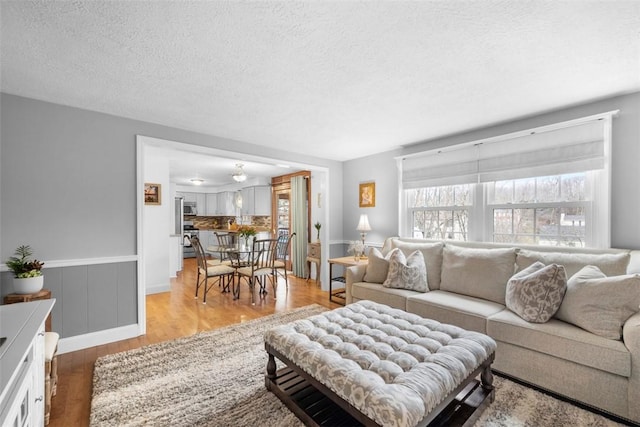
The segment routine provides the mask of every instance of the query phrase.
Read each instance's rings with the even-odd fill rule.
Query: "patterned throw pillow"
[[[553,264],[545,266],[542,262],[538,261],[511,277],[507,283],[505,300],[507,307],[528,322],[537,323],[545,323],[556,313],[562,303],[567,287],[567,279],[564,266]]]
[[[390,253],[389,264],[389,268],[387,277],[383,284],[384,287],[405,289],[423,292],[429,292],[427,281],[427,273],[423,254],[419,251],[415,251],[405,258],[404,254],[400,249],[395,249]]]
[[[640,304],[640,275],[634,274],[611,276],[606,276],[598,267],[589,265],[585,267],[571,277],[568,281],[566,295],[555,317],[560,320],[570,323],[595,334],[609,339],[618,340],[622,338],[623,326],[629,317],[636,313]]]

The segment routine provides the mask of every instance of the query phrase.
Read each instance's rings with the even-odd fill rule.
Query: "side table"
[[[368,265],[368,258],[360,258],[357,262],[353,256],[348,256],[346,257],[334,258],[328,260],[329,266],[329,300],[336,303],[340,304],[345,305],[346,301],[346,297],[342,296],[344,293],[343,289],[338,290],[334,293],[332,289],[332,283],[334,280],[340,282],[345,282],[345,277],[341,276],[333,277],[333,272],[332,274],[334,264],[346,267],[358,265]],[[337,300],[333,299],[337,297]]]
[[[47,289],[43,289],[38,292],[30,294],[9,294],[4,297],[4,304],[10,304],[24,302],[30,302],[34,301],[41,300],[51,299],[51,291]],[[51,312],[46,319],[45,324],[45,332],[51,332]]]
[[[307,282],[310,278],[311,274],[311,263],[314,263],[316,266],[316,283],[319,283],[321,262],[321,242],[315,242],[313,243],[308,243],[308,247],[306,260],[307,278],[306,276]]]

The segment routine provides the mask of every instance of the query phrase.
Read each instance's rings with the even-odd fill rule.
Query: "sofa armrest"
[[[351,287],[353,283],[362,282],[366,271],[366,264],[361,264],[346,268],[345,277],[345,284],[346,304],[349,304],[353,302],[351,291]]]
[[[640,312],[637,312],[626,321],[623,327],[623,340],[625,345],[631,353],[631,375],[629,379],[628,397],[629,411],[629,418],[636,420],[640,420],[640,405],[633,403],[640,401]]]

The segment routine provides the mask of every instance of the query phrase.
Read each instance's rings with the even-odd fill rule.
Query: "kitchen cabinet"
[[[254,196],[254,211],[253,215],[260,216],[271,216],[271,186],[256,186]]]
[[[206,214],[206,194],[204,193],[196,193],[197,215],[201,216],[205,216]]]
[[[197,203],[197,194],[192,192],[183,192],[181,193],[183,197],[185,202],[190,202]]]
[[[254,187],[246,187],[241,190],[242,200],[242,205],[241,214],[242,216],[253,215],[254,209],[254,196],[255,192]]]
[[[216,214],[222,216],[236,216],[235,199],[235,193],[227,191],[225,192],[218,193],[217,204],[217,209]]]
[[[214,216],[217,214],[218,198],[218,194],[216,193],[208,193],[205,198],[206,200],[205,215],[208,216]]]
[[[6,337],[6,341],[2,344],[2,352],[0,356],[0,426],[44,426],[44,407],[45,403],[44,394],[44,337],[45,321],[56,300],[38,300],[38,301],[0,306],[0,336]]]
[[[251,187],[242,188],[242,196],[243,200],[242,211],[242,215],[261,216],[271,216],[271,186],[253,186]]]
[[[217,246],[217,237],[215,236],[215,232],[212,230],[200,230],[199,235],[200,240],[203,247],[206,250],[207,247],[212,246]]]

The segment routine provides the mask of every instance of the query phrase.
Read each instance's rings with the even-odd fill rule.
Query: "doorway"
[[[297,241],[306,250],[308,240],[310,235],[311,219],[311,171],[306,170],[275,177],[272,177],[271,183],[272,187],[272,232],[274,236],[279,236],[283,234],[290,235],[294,232],[292,217],[294,209],[291,193],[292,187],[291,180],[296,177],[301,177],[305,178],[306,188],[306,232],[302,233],[298,232],[296,236]],[[286,268],[293,271],[292,262],[293,257],[290,256],[286,261]],[[304,238],[304,242],[299,240]]]

